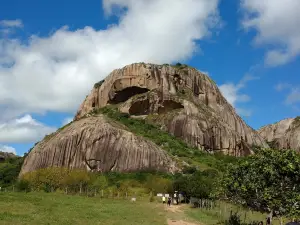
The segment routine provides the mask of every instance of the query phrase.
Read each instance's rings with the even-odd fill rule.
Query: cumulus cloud
[[[16,149],[10,146],[4,145],[0,145],[0,152],[5,152],[12,153],[16,155]]]
[[[242,24],[245,29],[253,28],[258,32],[254,42],[259,45],[266,44],[270,46],[270,50],[267,51],[265,59],[266,65],[275,66],[286,64],[295,58],[300,54],[300,29],[299,31],[300,16],[299,12],[300,6],[300,0],[284,0],[286,1],[278,0],[241,0],[241,6],[245,13],[245,17]]]
[[[237,107],[237,104],[250,101],[251,98],[248,95],[241,93],[242,89],[245,88],[246,84],[250,81],[255,80],[260,78],[248,74],[243,77],[237,84],[231,83],[226,83],[219,86],[220,91],[227,100],[232,106],[236,108],[237,112],[241,115],[245,116],[249,116],[251,115],[251,111],[249,110]]]
[[[47,37],[41,37],[34,35],[25,43],[17,39],[10,40],[6,39],[0,40],[0,108],[1,112],[0,121],[8,120],[26,113],[43,113],[48,111],[63,112],[74,112],[91,88],[94,83],[102,79],[115,68],[119,68],[133,62],[169,63],[187,59],[193,55],[197,49],[196,41],[210,36],[212,31],[218,26],[219,19],[218,12],[218,0],[141,0],[137,1],[129,0],[103,0],[103,7],[108,16],[117,12],[119,17],[118,24],[111,25],[105,30],[96,30],[89,26],[73,31],[66,26],[59,29]]]
[[[0,124],[0,143],[29,143],[36,142],[42,139],[44,136],[53,132],[57,129],[53,127],[49,127],[39,122],[34,119],[29,115],[26,115],[22,117],[14,120],[8,121],[10,122]]]

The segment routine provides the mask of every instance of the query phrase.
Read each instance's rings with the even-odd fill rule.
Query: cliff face
[[[72,123],[45,138],[33,148],[26,158],[20,175],[36,169],[54,166],[59,166],[71,168],[83,168],[94,171],[121,171],[157,170],[171,172],[177,171],[177,166],[168,154],[152,142],[130,132],[116,121],[112,121],[103,115],[92,113],[105,106],[113,107],[133,117],[141,118],[157,125],[162,129],[182,139],[187,143],[202,150],[210,152],[220,152],[237,156],[252,154],[251,145],[267,146],[264,140],[237,115],[234,109],[221,94],[216,84],[206,75],[192,68],[184,66],[155,65],[151,64],[137,63],[115,70],[103,81],[97,83],[81,105]]]
[[[293,149],[299,151],[300,149],[300,117],[296,117],[298,118],[290,118],[282,120],[274,124],[268,125],[263,127],[258,130],[259,134],[268,142],[270,142],[271,147],[273,147],[279,149]]]
[[[109,105],[117,105],[121,111],[134,116],[142,116],[151,121],[159,125],[164,129],[192,145],[204,150],[217,152],[218,151],[237,156],[252,154],[251,145],[267,146],[265,142],[256,131],[249,127],[245,123],[236,113],[234,109],[226,100],[222,95],[216,84],[206,75],[193,68],[186,66],[157,65],[140,63],[136,63],[127,66],[121,69],[114,70],[103,82],[99,82],[93,89],[81,105],[75,117],[75,121],[79,119],[95,108],[99,108]]]
[[[121,171],[125,172],[142,170],[147,169],[171,172],[175,171],[176,168],[170,157],[161,149],[153,143],[133,134],[129,132],[123,127],[113,122],[108,120],[104,116],[100,115],[82,119],[72,123],[63,129],[45,137],[44,140],[38,143],[25,159],[20,175],[30,171],[42,168],[58,166],[58,167],[79,168],[86,169],[90,171],[99,171],[103,172],[114,171]]]

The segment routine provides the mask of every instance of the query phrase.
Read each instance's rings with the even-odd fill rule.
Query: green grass
[[[207,225],[224,224],[219,222],[222,221],[229,219],[230,213],[232,210],[232,213],[238,212],[243,223],[244,222],[259,221],[263,221],[265,225],[267,214],[263,214],[258,212],[254,212],[243,208],[238,206],[223,202],[219,202],[217,207],[214,208],[210,210],[203,209],[197,208],[185,207],[185,214],[196,221],[200,222],[205,225]],[[278,225],[280,224],[279,220],[275,218],[272,224],[274,225]],[[287,223],[287,220],[283,221]]]
[[[160,207],[145,201],[130,202],[129,200],[103,199],[96,197],[91,198],[79,196],[71,196],[60,194],[32,193],[2,193],[0,195],[0,225],[46,225],[50,224],[63,225],[87,225],[91,224],[112,225],[161,225],[166,224],[166,218],[160,211]]]

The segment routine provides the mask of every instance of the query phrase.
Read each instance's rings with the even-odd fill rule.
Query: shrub
[[[104,82],[106,80],[102,80],[94,84],[94,88],[98,88],[101,87],[101,86]]]
[[[30,190],[30,182],[26,180],[21,179],[16,183],[16,187],[18,191],[22,191],[29,192]]]
[[[249,223],[245,223],[241,222],[240,215],[239,216],[237,212],[233,214],[231,212],[231,214],[228,220],[224,221],[224,224],[227,225],[255,225],[259,224],[259,221],[253,221]]]

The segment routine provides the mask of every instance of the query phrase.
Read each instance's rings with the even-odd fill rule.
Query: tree
[[[172,181],[168,179],[164,178],[154,175],[150,175],[147,180],[145,186],[148,190],[153,192],[156,193],[167,193],[172,192]]]
[[[6,161],[0,163],[0,186],[5,187],[7,187],[13,185],[16,181],[21,168],[23,162],[23,158],[21,157],[12,157],[14,158],[9,158],[5,160]]]
[[[236,165],[231,165],[228,169],[224,176],[223,182],[224,194],[232,201],[243,205],[255,210],[263,212],[270,212],[271,217],[272,215],[280,217],[285,216],[296,216],[300,214],[300,209],[299,205],[300,199],[300,188],[299,184],[300,178],[300,155],[292,150],[284,150],[260,149],[254,155],[239,161]]]
[[[187,196],[201,198],[213,198],[216,187],[216,183],[215,181],[218,176],[218,175],[217,171],[213,170],[206,170],[202,172],[201,171],[197,171],[192,174],[179,176],[176,179],[173,183],[174,190],[178,190],[186,193]]]
[[[97,175],[95,179],[93,181],[91,186],[96,192],[100,192],[99,191],[107,188],[108,186],[108,182],[105,176],[101,175]]]

